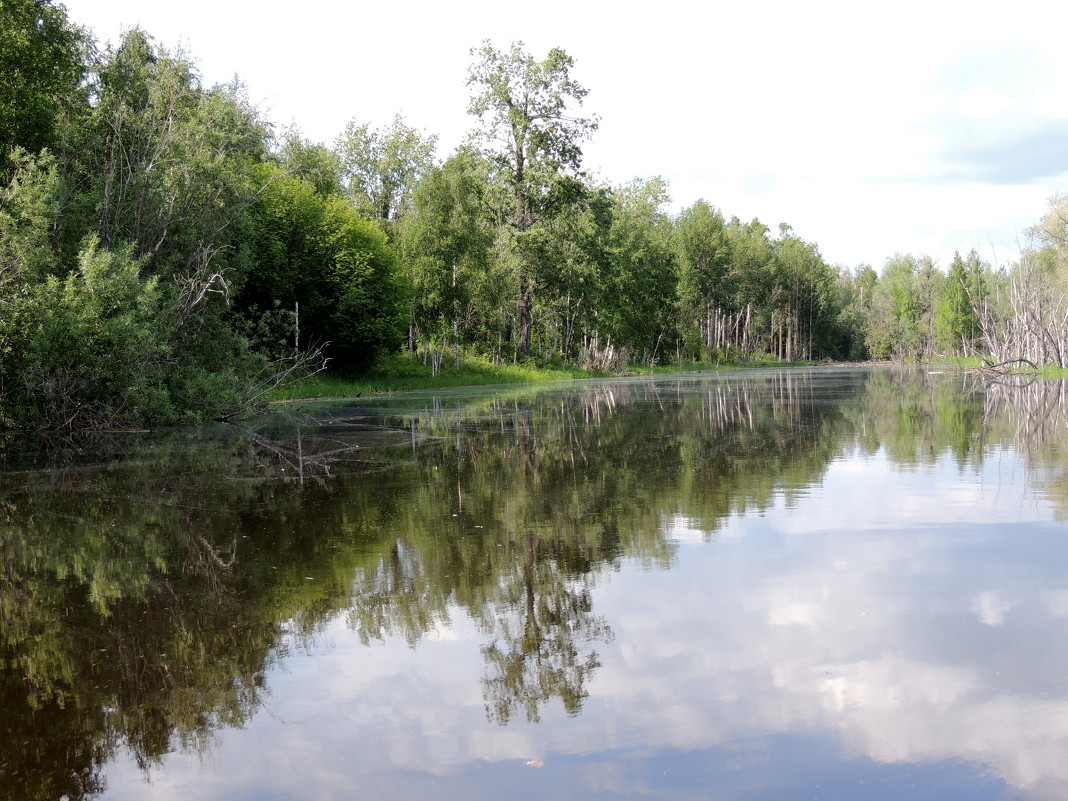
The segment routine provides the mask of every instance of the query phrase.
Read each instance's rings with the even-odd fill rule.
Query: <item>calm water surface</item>
[[[676,799],[1068,799],[1068,423],[1065,386],[1055,381],[1008,388],[949,373],[817,369],[638,379],[492,391],[463,390],[310,406],[293,416],[156,437],[36,446],[7,442],[0,490],[0,797],[14,799],[587,799],[641,797]]]

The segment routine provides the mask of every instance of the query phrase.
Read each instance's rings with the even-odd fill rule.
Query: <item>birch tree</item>
[[[537,285],[537,264],[524,247],[524,237],[547,216],[581,195],[585,188],[579,179],[582,155],[580,144],[598,127],[596,118],[576,116],[573,108],[582,104],[588,91],[570,75],[574,60],[560,48],[553,48],[541,62],[523,50],[523,42],[516,42],[507,51],[497,50],[488,42],[472,52],[473,62],[467,84],[475,90],[467,111],[479,119],[481,127],[474,133],[474,139],[498,168],[500,178],[507,186],[513,207],[508,224],[514,238],[519,290],[518,305],[519,337],[518,352],[521,357],[530,355],[531,328]]]

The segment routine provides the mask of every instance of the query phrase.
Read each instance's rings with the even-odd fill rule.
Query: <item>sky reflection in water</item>
[[[778,373],[746,376],[747,387],[723,379],[618,383],[610,402],[597,387],[520,397],[505,409],[410,398],[361,412],[413,437],[409,465],[360,476],[368,495],[349,488],[317,502],[353,519],[384,496],[400,500],[382,515],[349,584],[350,602],[299,633],[283,634],[263,675],[267,693],[243,727],[216,726],[206,748],[178,748],[145,770],[119,750],[103,770],[105,799],[609,798],[651,795],[661,798],[1068,798],[1068,541],[1061,521],[1063,442],[1020,427],[1031,406],[1004,406],[954,376],[816,372],[793,379],[787,392]],[[476,538],[502,552],[492,577],[458,577],[450,572],[482,561],[433,553],[449,538]],[[503,462],[488,461],[483,449],[503,441]],[[600,491],[611,503],[594,509]]]

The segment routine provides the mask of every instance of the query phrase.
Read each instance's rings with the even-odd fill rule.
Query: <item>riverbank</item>
[[[399,355],[386,359],[371,371],[359,376],[348,376],[340,372],[325,371],[293,385],[281,388],[271,395],[271,400],[277,402],[332,397],[351,397],[384,393],[454,387],[558,381],[649,374],[649,367],[633,366],[625,372],[617,373],[582,369],[577,367],[544,367],[529,363],[515,363],[493,364],[490,360],[474,357],[462,357],[458,368],[453,367],[452,362],[442,364],[438,375],[433,375],[431,365]],[[814,362],[753,361],[742,363],[696,363],[692,362],[657,365],[651,371],[655,374],[668,374],[680,372],[768,367],[809,366]]]
[[[654,374],[659,375],[699,371],[751,369],[771,367],[806,367],[835,364],[852,367],[903,365],[890,361],[841,362],[783,361],[770,358],[755,361],[710,363],[694,362],[657,364],[650,370],[647,366],[633,365],[625,372],[614,373],[584,369],[572,366],[538,366],[532,362],[495,364],[484,358],[463,356],[457,369],[450,362],[442,363],[438,375],[433,375],[432,367],[418,359],[409,360],[405,355],[395,355],[384,360],[372,370],[360,376],[347,375],[340,371],[325,371],[298,383],[281,388],[273,393],[270,400],[276,402],[325,398],[355,397],[378,394],[454,387],[532,383]],[[981,367],[983,363],[980,357],[952,358],[915,364],[936,369],[966,370]],[[1068,372],[1047,368],[1045,377],[1066,377]]]

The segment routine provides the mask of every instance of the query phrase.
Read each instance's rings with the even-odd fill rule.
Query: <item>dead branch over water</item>
[[[979,321],[985,346],[991,356],[986,367],[988,371],[1000,373],[1026,365],[1036,371],[1046,364],[1064,368],[1068,361],[1068,285],[1047,265],[1042,265],[1034,252],[1025,252],[1016,272],[1009,281],[1006,301],[1000,308],[988,298],[978,299],[965,287]]]
[[[1007,421],[1013,429],[1016,446],[1029,455],[1033,455],[1043,448],[1056,443],[1068,435],[1068,381],[1042,379],[1026,375],[1008,375],[985,382],[986,392],[984,418],[988,427],[999,421]]]

